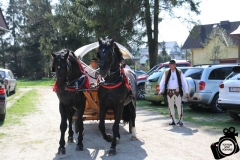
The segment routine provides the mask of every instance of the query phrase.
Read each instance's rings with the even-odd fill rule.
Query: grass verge
[[[28,115],[32,113],[35,113],[37,110],[36,106],[35,106],[38,99],[38,95],[36,90],[34,89],[29,91],[25,94],[19,99],[9,108],[7,109],[5,121],[0,121],[0,126],[3,125],[15,124],[19,124],[21,123],[21,119]]]
[[[17,87],[28,87],[32,86],[30,87],[35,86],[53,86],[55,82],[55,79],[51,79],[45,78],[41,80],[35,80],[19,79],[17,81]]]
[[[213,113],[210,109],[209,107],[204,107],[198,110],[197,111],[190,108],[188,106],[184,106],[183,109],[183,119],[185,122],[189,122],[197,124],[200,127],[206,129],[213,129],[219,131],[219,130],[223,130],[224,128],[235,127],[236,131],[236,132],[240,132],[240,122],[236,121],[235,121],[226,113]],[[160,114],[164,115],[169,118],[169,110],[167,106],[159,104],[160,105],[155,105],[150,102],[144,100],[142,101],[137,101],[137,106],[150,111],[156,112]],[[178,118],[177,113],[177,109],[175,109],[176,118]],[[170,122],[170,117],[169,120]]]

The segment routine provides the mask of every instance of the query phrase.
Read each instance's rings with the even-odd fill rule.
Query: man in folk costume
[[[175,60],[170,60],[169,65],[170,69],[166,70],[165,73],[164,73],[160,83],[160,89],[159,96],[164,95],[162,96],[167,96],[170,114],[171,119],[172,117],[172,122],[168,124],[171,125],[176,125],[175,120],[175,114],[174,103],[176,104],[178,112],[179,120],[177,123],[178,124],[181,126],[183,125],[182,117],[183,115],[182,103],[183,89],[184,89],[187,98],[189,97],[188,90],[188,86],[184,75],[180,70],[176,68],[176,64]]]
[[[91,85],[95,84],[97,82],[97,78],[95,69],[97,68],[98,64],[98,59],[96,58],[92,58],[90,62],[90,65],[85,67],[85,71],[87,72],[88,78]]]

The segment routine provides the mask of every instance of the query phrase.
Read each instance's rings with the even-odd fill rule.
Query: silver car
[[[188,83],[190,98],[183,100],[187,103],[190,108],[194,109],[198,109],[202,107],[204,105],[210,106],[211,110],[214,112],[223,112],[223,110],[218,106],[219,90],[219,85],[232,71],[233,66],[237,66],[237,64],[223,64],[221,65],[207,65],[192,67],[188,69],[185,73],[186,79]]]
[[[4,80],[5,88],[7,96],[9,96],[10,92],[16,93],[14,92],[16,92],[17,82],[11,70],[5,69],[0,69],[0,73]]]

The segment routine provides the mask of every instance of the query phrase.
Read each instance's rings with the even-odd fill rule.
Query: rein
[[[53,90],[56,92],[58,92],[58,87],[57,89],[58,81],[58,80],[62,79],[63,80],[67,80],[65,81],[66,85],[65,90],[73,92],[75,91],[77,92],[83,89],[87,89],[87,91],[90,87],[89,81],[85,71],[83,68],[81,62],[77,60],[78,65],[80,70],[82,74],[80,77],[75,79],[71,81],[70,82],[68,76],[69,78],[71,71],[72,73],[72,66],[68,59],[66,63],[67,69],[67,76],[66,78],[58,77],[54,85]],[[59,55],[58,60],[58,70],[60,73],[61,66],[60,61],[61,57]]]

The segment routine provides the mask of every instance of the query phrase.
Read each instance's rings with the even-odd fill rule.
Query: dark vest
[[[179,88],[179,93],[182,98],[183,95],[182,85],[181,78],[181,70],[180,70],[176,68],[176,72]],[[166,77],[165,81],[165,85],[164,96],[167,96],[167,86],[171,75],[171,71],[169,68],[165,73],[165,79]]]

